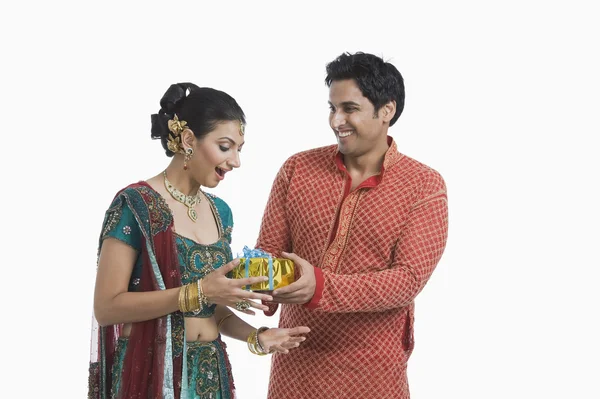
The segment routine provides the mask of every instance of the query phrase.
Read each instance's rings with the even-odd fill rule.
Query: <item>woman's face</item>
[[[240,157],[240,153],[244,143],[244,139],[241,121],[223,121],[217,125],[215,129],[200,139],[195,141],[194,149],[194,153],[188,164],[189,171],[195,180],[203,186],[210,188],[216,187],[225,177],[226,173],[241,166]]]

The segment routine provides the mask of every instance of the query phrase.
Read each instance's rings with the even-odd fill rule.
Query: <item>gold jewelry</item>
[[[226,315],[219,321],[219,322],[217,327],[220,332],[221,326],[226,319],[234,315],[232,314],[234,313],[230,313]]]
[[[190,297],[189,288],[189,284],[186,284],[180,288],[179,295],[179,310],[184,313],[190,311],[190,300],[189,295]]]
[[[201,308],[201,303],[199,299],[199,295],[198,286],[197,284],[189,284],[189,289],[188,287],[189,293],[190,309],[192,309],[195,313],[199,313],[199,312]]]
[[[256,332],[256,346],[260,352],[261,352],[266,355],[267,354],[269,353],[261,345],[258,337],[260,333],[265,331],[269,329],[268,327],[260,327]]]
[[[250,351],[252,353],[260,356],[261,354],[255,344],[256,340],[256,330],[253,330],[249,335],[247,339],[247,344]]]
[[[182,313],[193,312],[197,314],[203,310],[204,304],[200,301],[197,284],[191,283],[180,287],[178,302],[179,309]]]
[[[258,334],[269,329],[266,327],[261,327],[260,329],[254,330],[248,335],[247,340],[247,344],[249,349],[251,353],[261,356],[264,356],[268,354],[260,344],[258,340]]]
[[[194,152],[192,148],[190,147],[185,150],[184,163],[183,168],[184,170],[188,170],[188,163],[193,155]]]
[[[240,127],[239,132],[240,136],[244,136],[245,134],[245,126],[240,120]]]
[[[174,153],[182,153],[181,144],[181,133],[187,128],[187,122],[182,120],[181,122],[176,114],[173,118],[166,123],[170,132],[167,139],[167,148]]]
[[[202,278],[198,280],[197,281],[197,286],[199,294],[199,301],[204,305],[209,305],[208,296],[207,298],[203,291],[203,285],[202,287],[203,278]]]
[[[183,204],[188,208],[188,216],[193,222],[197,222],[197,213],[194,207],[201,202],[201,195],[202,191],[200,186],[198,189],[198,193],[194,196],[189,196],[184,194],[178,190],[171,184],[167,178],[166,170],[163,172],[165,188],[174,199]]]
[[[180,287],[178,302],[179,309],[181,312],[185,312],[186,310],[185,298],[186,292],[186,286],[181,286],[183,287]]]
[[[247,345],[250,352],[254,354],[258,354],[257,353],[254,347],[254,335],[256,334],[256,330],[254,330],[248,335],[247,340]]]
[[[235,308],[239,311],[244,311],[250,308],[250,303],[246,301],[242,300],[244,301],[239,301],[235,303]]]

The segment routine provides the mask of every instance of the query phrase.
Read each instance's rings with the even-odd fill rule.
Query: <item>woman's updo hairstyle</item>
[[[151,139],[160,139],[168,157],[172,157],[175,153],[168,148],[169,131],[168,122],[177,116],[179,121],[187,123],[186,127],[192,130],[196,138],[201,139],[217,127],[219,123],[227,121],[239,121],[244,126],[246,122],[243,110],[231,96],[224,92],[210,88],[203,87],[201,88],[191,83],[178,83],[170,86],[160,101],[161,107],[157,114],[151,115]]]

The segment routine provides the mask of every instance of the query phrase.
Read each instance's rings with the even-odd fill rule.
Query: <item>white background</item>
[[[272,180],[285,158],[300,150],[335,143],[327,122],[327,89],[323,82],[325,64],[344,51],[372,52],[394,63],[406,79],[406,109],[391,133],[402,152],[437,169],[447,181],[450,210],[450,233],[447,249],[433,277],[417,299],[415,351],[408,364],[412,398],[599,398],[598,253],[599,242],[598,149],[600,90],[598,51],[598,17],[588,1],[510,1],[322,2],[318,5],[282,2],[231,2],[218,6],[198,2],[17,2],[3,3],[0,15],[2,62],[0,100],[3,129],[2,184],[2,340],[0,385],[2,398],[42,397],[85,398],[97,240],[104,212],[116,191],[129,183],[158,174],[168,163],[159,142],[150,140],[150,114],[158,111],[160,98],[171,83],[186,81],[223,90],[235,97],[249,118],[242,167],[212,191],[226,200],[234,211],[233,250],[254,245]],[[265,398],[270,361],[250,354],[243,343],[228,341],[240,399]],[[254,325],[276,325],[277,316],[250,318]]]

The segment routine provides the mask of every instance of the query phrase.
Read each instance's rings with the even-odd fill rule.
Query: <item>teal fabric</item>
[[[142,233],[132,211],[127,203],[123,201],[120,207],[114,209],[114,221],[108,228],[103,235],[103,239],[110,237],[117,239],[132,247],[140,254],[142,247]],[[134,292],[139,291],[142,268],[142,259],[138,255],[129,283],[129,291]]]
[[[111,373],[112,377],[111,398],[116,398],[120,388],[121,384],[121,377],[128,339],[124,337],[118,339],[114,356],[114,360],[113,367]]]
[[[228,387],[230,370],[228,370],[224,345],[219,339],[209,342],[190,342],[186,343],[186,359],[188,371],[188,377],[187,398],[181,399],[222,399],[222,387]],[[127,347],[128,339],[123,337],[118,340],[112,372],[113,380],[112,379],[111,399],[116,399],[121,385],[121,373]],[[223,389],[223,391],[228,391],[228,389]]]

